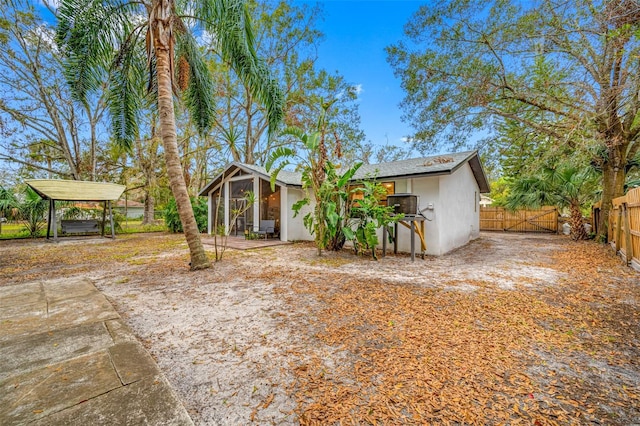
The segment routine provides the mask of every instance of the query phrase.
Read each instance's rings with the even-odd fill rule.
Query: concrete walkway
[[[193,425],[184,407],[152,359],[121,319],[107,299],[88,280],[57,280],[0,287],[0,426],[32,423],[39,425]]]

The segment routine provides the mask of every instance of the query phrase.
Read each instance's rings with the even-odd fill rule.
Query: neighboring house
[[[481,194],[480,202],[479,202],[481,206],[485,207],[491,205],[492,205],[495,200],[483,194]]]
[[[354,177],[354,184],[361,180],[374,178],[385,186],[389,194],[411,193],[419,197],[419,209],[426,216],[425,225],[426,254],[441,255],[465,244],[479,236],[479,207],[480,193],[489,193],[489,185],[476,151],[470,151],[370,165],[363,165]],[[303,213],[293,218],[292,205],[304,197],[300,173],[283,171],[278,174],[275,191],[271,191],[269,174],[263,167],[234,162],[200,191],[199,196],[207,196],[209,208],[208,230],[211,234],[216,217],[219,225],[231,230],[231,235],[243,235],[246,229],[256,231],[261,220],[275,220],[276,234],[282,241],[314,240],[303,225]],[[398,249],[404,252],[410,252],[410,230],[399,226],[398,239]],[[249,190],[255,194],[257,202],[231,223],[235,211],[242,210],[244,195]]]
[[[123,215],[130,219],[136,219],[142,217],[144,214],[144,204],[140,202],[132,200],[123,200],[121,199],[117,201],[116,210]]]

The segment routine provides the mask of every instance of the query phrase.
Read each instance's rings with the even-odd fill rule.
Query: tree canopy
[[[402,104],[405,119],[416,129],[412,142],[416,148],[423,151],[444,145],[479,144],[478,133],[490,141],[506,126],[522,141],[524,136],[572,151],[583,150],[591,153],[591,160],[599,165],[603,174],[603,208],[611,202],[611,198],[622,194],[626,167],[640,150],[640,62],[640,3],[636,0],[615,1],[579,0],[564,1],[540,0],[531,3],[497,2],[475,2],[444,0],[422,6],[405,27],[406,39],[388,47],[388,60],[401,80],[406,96]]]

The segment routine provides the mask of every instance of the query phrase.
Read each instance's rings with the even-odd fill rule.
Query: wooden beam
[[[412,225],[409,225],[403,221],[402,221],[398,223],[404,226],[408,229],[414,232],[419,236],[421,243],[421,247],[422,251],[426,251],[426,243],[425,241],[423,232],[419,229],[417,224],[414,223],[417,221],[411,221]],[[421,226],[424,230],[424,222],[420,220]]]

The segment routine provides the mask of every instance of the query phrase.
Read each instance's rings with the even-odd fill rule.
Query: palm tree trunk
[[[585,240],[588,236],[585,229],[581,210],[580,209],[580,205],[576,203],[572,203],[570,206],[570,212],[571,236],[573,240]]]
[[[190,252],[191,264],[191,270],[197,270],[211,267],[211,263],[204,250],[196,222],[185,182],[178,149],[175,121],[169,53],[169,46],[164,46],[156,30],[154,34],[158,87],[158,104],[161,138],[163,142],[167,167],[172,193],[176,200],[178,211]]]

